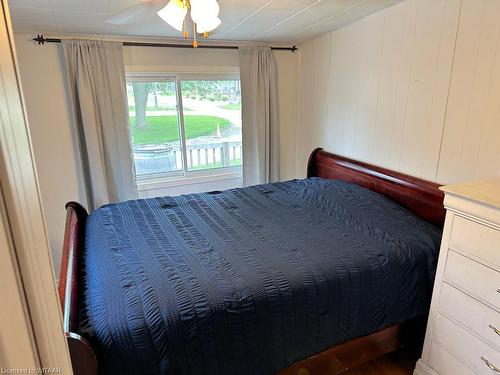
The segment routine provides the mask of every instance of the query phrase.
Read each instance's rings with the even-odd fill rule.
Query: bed
[[[89,216],[79,204],[71,202],[67,205],[67,224],[59,290],[64,313],[64,323],[75,374],[305,374],[336,373],[398,348],[401,344],[401,330],[404,325],[427,314],[431,294],[444,215],[443,196],[436,184],[345,158],[317,149],[310,155],[307,179],[175,197],[163,197],[104,205]]]

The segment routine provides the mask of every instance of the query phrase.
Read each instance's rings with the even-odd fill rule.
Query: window
[[[150,76],[128,75],[127,80],[127,91],[132,143],[136,172],[139,179],[147,179],[152,177],[181,178],[196,174],[220,174],[229,171],[241,173],[242,156],[241,103],[240,81],[234,77],[207,77],[171,76]]]

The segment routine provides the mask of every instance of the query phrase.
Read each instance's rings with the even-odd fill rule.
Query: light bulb
[[[160,16],[164,21],[177,30],[181,32],[183,31],[183,22],[185,17],[187,13],[187,9],[184,5],[182,0],[170,0],[166,6],[157,12],[158,16]]]
[[[214,19],[218,16],[220,9],[218,2],[215,0],[191,0],[190,5],[191,3],[191,17],[194,22],[198,23],[202,23],[208,19]]]
[[[201,22],[197,24],[197,32],[200,33],[210,32],[217,28],[221,23],[221,20],[217,17],[213,19],[205,19]]]

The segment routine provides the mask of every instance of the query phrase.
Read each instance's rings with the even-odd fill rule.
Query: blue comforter
[[[300,360],[340,343],[427,314],[440,240],[440,231],[384,197],[356,185],[339,181],[314,178],[208,193],[130,201],[101,207],[88,217],[83,267],[84,283],[81,330],[97,347],[101,374],[245,374],[260,375],[273,374]]]

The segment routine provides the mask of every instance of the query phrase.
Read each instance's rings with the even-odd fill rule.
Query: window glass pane
[[[228,167],[233,166],[240,166],[242,161],[241,102],[240,80],[186,80],[181,82],[182,93],[187,163],[189,171]]]
[[[151,81],[149,82],[127,82],[127,91],[132,143],[136,173],[141,175],[182,170],[182,158],[177,111],[176,83],[169,81]]]

